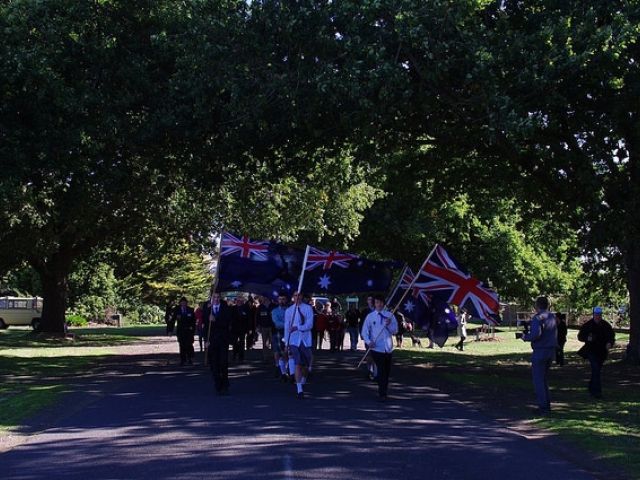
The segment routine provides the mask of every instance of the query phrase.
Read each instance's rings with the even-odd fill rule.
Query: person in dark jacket
[[[564,347],[566,343],[568,330],[566,320],[566,315],[557,311],[555,314],[557,323],[558,346],[556,352],[556,364],[563,366],[564,364]]]
[[[208,352],[208,357],[209,363],[214,380],[216,392],[220,395],[228,395],[229,391],[228,366],[228,352],[231,339],[231,329],[233,322],[234,309],[221,300],[219,293],[214,293],[212,297],[212,302],[210,314],[206,322],[207,328],[205,335],[209,339]]]
[[[578,340],[586,344],[577,353],[590,362],[591,370],[591,375],[588,387],[589,393],[596,398],[602,398],[601,377],[601,370],[611,348],[615,342],[615,332],[609,323],[602,318],[602,307],[595,307],[593,310],[593,317],[581,326],[578,335]]]
[[[346,326],[346,330],[350,337],[350,349],[353,353],[357,350],[359,331],[358,331],[360,316],[360,314],[356,308],[355,304],[351,304],[350,309],[345,313]]]
[[[180,365],[182,366],[186,363],[193,364],[194,350],[193,346],[196,323],[196,319],[194,309],[188,306],[188,302],[186,297],[182,297],[178,305],[174,310],[172,315],[171,322],[176,325],[176,334],[179,345],[180,359]]]
[[[234,361],[244,362],[245,352],[245,339],[249,330],[251,312],[245,297],[241,296],[236,298],[235,313],[233,317],[233,322],[231,328],[231,332],[232,356]]]

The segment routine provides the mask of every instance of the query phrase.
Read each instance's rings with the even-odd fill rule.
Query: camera
[[[518,339],[522,339],[523,335],[523,332],[515,332],[515,338]]]

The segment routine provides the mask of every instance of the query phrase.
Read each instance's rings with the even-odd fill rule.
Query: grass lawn
[[[605,364],[602,375],[604,400],[593,400],[586,391],[590,371],[588,364],[575,353],[582,344],[576,340],[577,331],[571,329],[565,351],[565,367],[553,366],[550,375],[552,413],[546,417],[539,417],[534,412],[535,401],[530,370],[530,345],[514,338],[514,331],[497,332],[494,340],[475,341],[475,336],[471,331],[464,352],[457,351],[453,346],[458,340],[453,337],[443,349],[424,349],[410,347],[410,340],[406,339],[402,349],[396,351],[397,358],[426,367],[434,384],[461,400],[470,402],[495,417],[530,420],[532,424],[556,433],[570,442],[582,448],[592,457],[609,461],[626,471],[633,477],[638,477],[640,470],[640,368],[620,362],[629,335],[616,334],[618,344]]]
[[[56,338],[35,334],[29,329],[12,328],[0,331],[0,437],[20,426],[25,420],[57,401],[63,393],[69,390],[69,379],[83,371],[99,358],[116,353],[108,347],[146,341],[146,337],[164,334],[164,326],[143,326],[140,327],[71,329],[75,339]]]

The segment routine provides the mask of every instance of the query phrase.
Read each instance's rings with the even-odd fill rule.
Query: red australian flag
[[[499,320],[499,301],[497,293],[487,287],[480,281],[468,274],[460,265],[442,246],[438,245],[418,274],[415,285],[432,296],[445,302],[467,308],[474,317],[480,318],[491,324],[496,324]]]

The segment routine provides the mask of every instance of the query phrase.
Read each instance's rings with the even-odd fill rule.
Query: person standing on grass
[[[578,340],[586,344],[578,352],[581,356],[589,361],[591,368],[591,375],[588,387],[589,393],[596,398],[602,398],[601,377],[601,370],[610,350],[615,342],[615,332],[609,323],[602,318],[602,307],[595,307],[593,310],[593,318],[582,325],[578,333]]]
[[[521,337],[523,341],[530,342],[533,350],[531,359],[532,365],[532,373],[534,388],[537,400],[539,412],[543,414],[550,412],[550,399],[548,383],[548,374],[551,364],[555,357],[557,345],[557,329],[555,316],[549,310],[549,300],[545,297],[541,296],[536,299],[534,306],[536,314],[532,317],[529,332],[515,335]]]
[[[556,364],[563,366],[564,364],[564,347],[566,343],[567,339],[568,329],[566,321],[566,315],[557,311],[555,315],[557,320],[558,338],[558,346],[556,352]]]
[[[381,294],[374,296],[374,311],[370,312],[365,319],[362,329],[362,336],[364,341],[377,368],[378,393],[380,401],[387,401],[388,384],[392,362],[392,356],[394,341],[394,336],[398,331],[398,325],[397,320],[393,313],[384,310],[385,300]]]
[[[193,346],[196,323],[195,311],[190,306],[189,308],[187,299],[183,296],[180,300],[179,305],[174,309],[171,322],[176,325],[176,334],[179,345],[180,365],[183,366],[187,363],[193,365],[194,350]]]
[[[464,307],[461,311],[460,316],[458,320],[457,332],[459,337],[459,342],[455,346],[458,350],[463,351],[464,349],[464,342],[467,337],[466,325],[467,325],[470,316]]]
[[[297,397],[304,400],[304,395],[303,386],[306,382],[307,373],[312,361],[311,353],[312,345],[312,338],[311,331],[313,327],[314,319],[314,313],[312,307],[303,301],[304,295],[300,292],[295,292],[293,296],[293,304],[285,311],[285,329],[284,334],[286,347],[289,351],[289,358],[294,360],[295,366],[295,380],[297,391]]]

